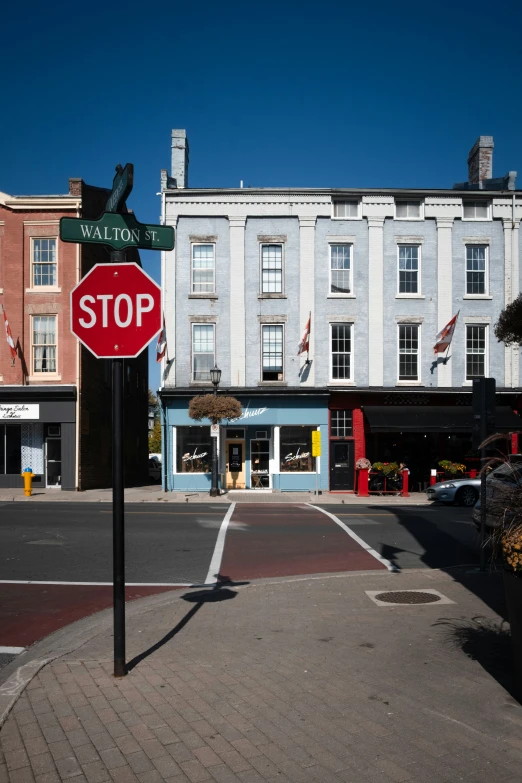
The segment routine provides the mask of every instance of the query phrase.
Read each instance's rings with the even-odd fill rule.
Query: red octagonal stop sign
[[[161,306],[161,290],[154,280],[135,263],[96,264],[71,292],[71,331],[97,358],[135,358],[162,329]]]

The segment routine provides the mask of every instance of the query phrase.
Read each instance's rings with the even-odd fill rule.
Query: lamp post
[[[210,496],[215,497],[219,495],[218,484],[218,467],[217,444],[217,436],[212,436],[212,466],[211,483]],[[217,398],[217,392],[221,377],[221,371],[216,364],[211,368],[210,373],[211,381],[214,387],[214,397]]]

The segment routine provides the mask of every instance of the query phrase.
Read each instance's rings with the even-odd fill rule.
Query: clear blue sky
[[[442,0],[437,3],[337,0],[262,0],[256,4],[238,0],[92,2],[80,5],[69,2],[30,0],[6,5],[2,17],[2,120],[0,124],[0,190],[12,194],[65,193],[69,177],[80,177],[90,184],[110,187],[116,163],[135,163],[135,187],[127,202],[141,222],[159,222],[160,204],[157,195],[161,168],[170,168],[170,129],[186,128],[190,142],[190,186],[200,187],[250,186],[385,187],[448,187],[467,178],[467,153],[479,134],[494,135],[494,176],[517,169],[522,188],[521,0]],[[143,252],[145,269],[159,281],[160,253]],[[150,386],[157,389],[160,378],[151,347]]]

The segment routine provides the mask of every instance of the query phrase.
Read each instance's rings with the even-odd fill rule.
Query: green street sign
[[[174,246],[174,229],[170,226],[142,224],[138,222],[132,214],[110,213],[106,212],[97,220],[63,217],[60,221],[60,239],[65,242],[104,244],[116,250],[121,250],[128,247],[157,250],[172,250]]]
[[[106,203],[105,212],[113,213],[118,212],[119,208],[124,204],[133,187],[133,182],[134,168],[132,163],[127,163],[123,169],[119,163],[116,167],[116,176],[114,177],[112,191],[110,196]]]

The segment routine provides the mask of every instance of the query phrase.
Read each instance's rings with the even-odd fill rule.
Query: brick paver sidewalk
[[[418,570],[395,575],[385,572],[296,579],[225,588],[210,595],[171,593],[128,606],[128,655],[132,669],[125,679],[112,678],[112,637],[107,615],[100,619],[99,634],[42,668],[17,701],[0,734],[2,783],[73,781],[133,783],[214,783],[365,783],[461,781],[519,783],[522,778],[522,709],[496,679],[509,671],[506,630],[494,608],[502,597],[499,576]],[[405,607],[376,606],[365,590],[435,589],[455,603]]]
[[[411,493],[409,497],[390,495],[375,495],[365,498],[361,498],[353,494],[322,492],[321,496],[310,492],[275,492],[271,493],[260,491],[231,491],[218,497],[210,497],[209,492],[165,492],[157,485],[125,488],[125,503],[136,503],[158,502],[167,503],[194,503],[229,504],[233,501],[241,503],[308,503],[358,504],[362,503],[381,505],[431,505],[424,492]],[[53,489],[34,489],[33,496],[25,497],[22,489],[0,489],[0,501],[33,503],[50,502],[112,502],[112,489],[89,490],[82,492],[72,492]]]

